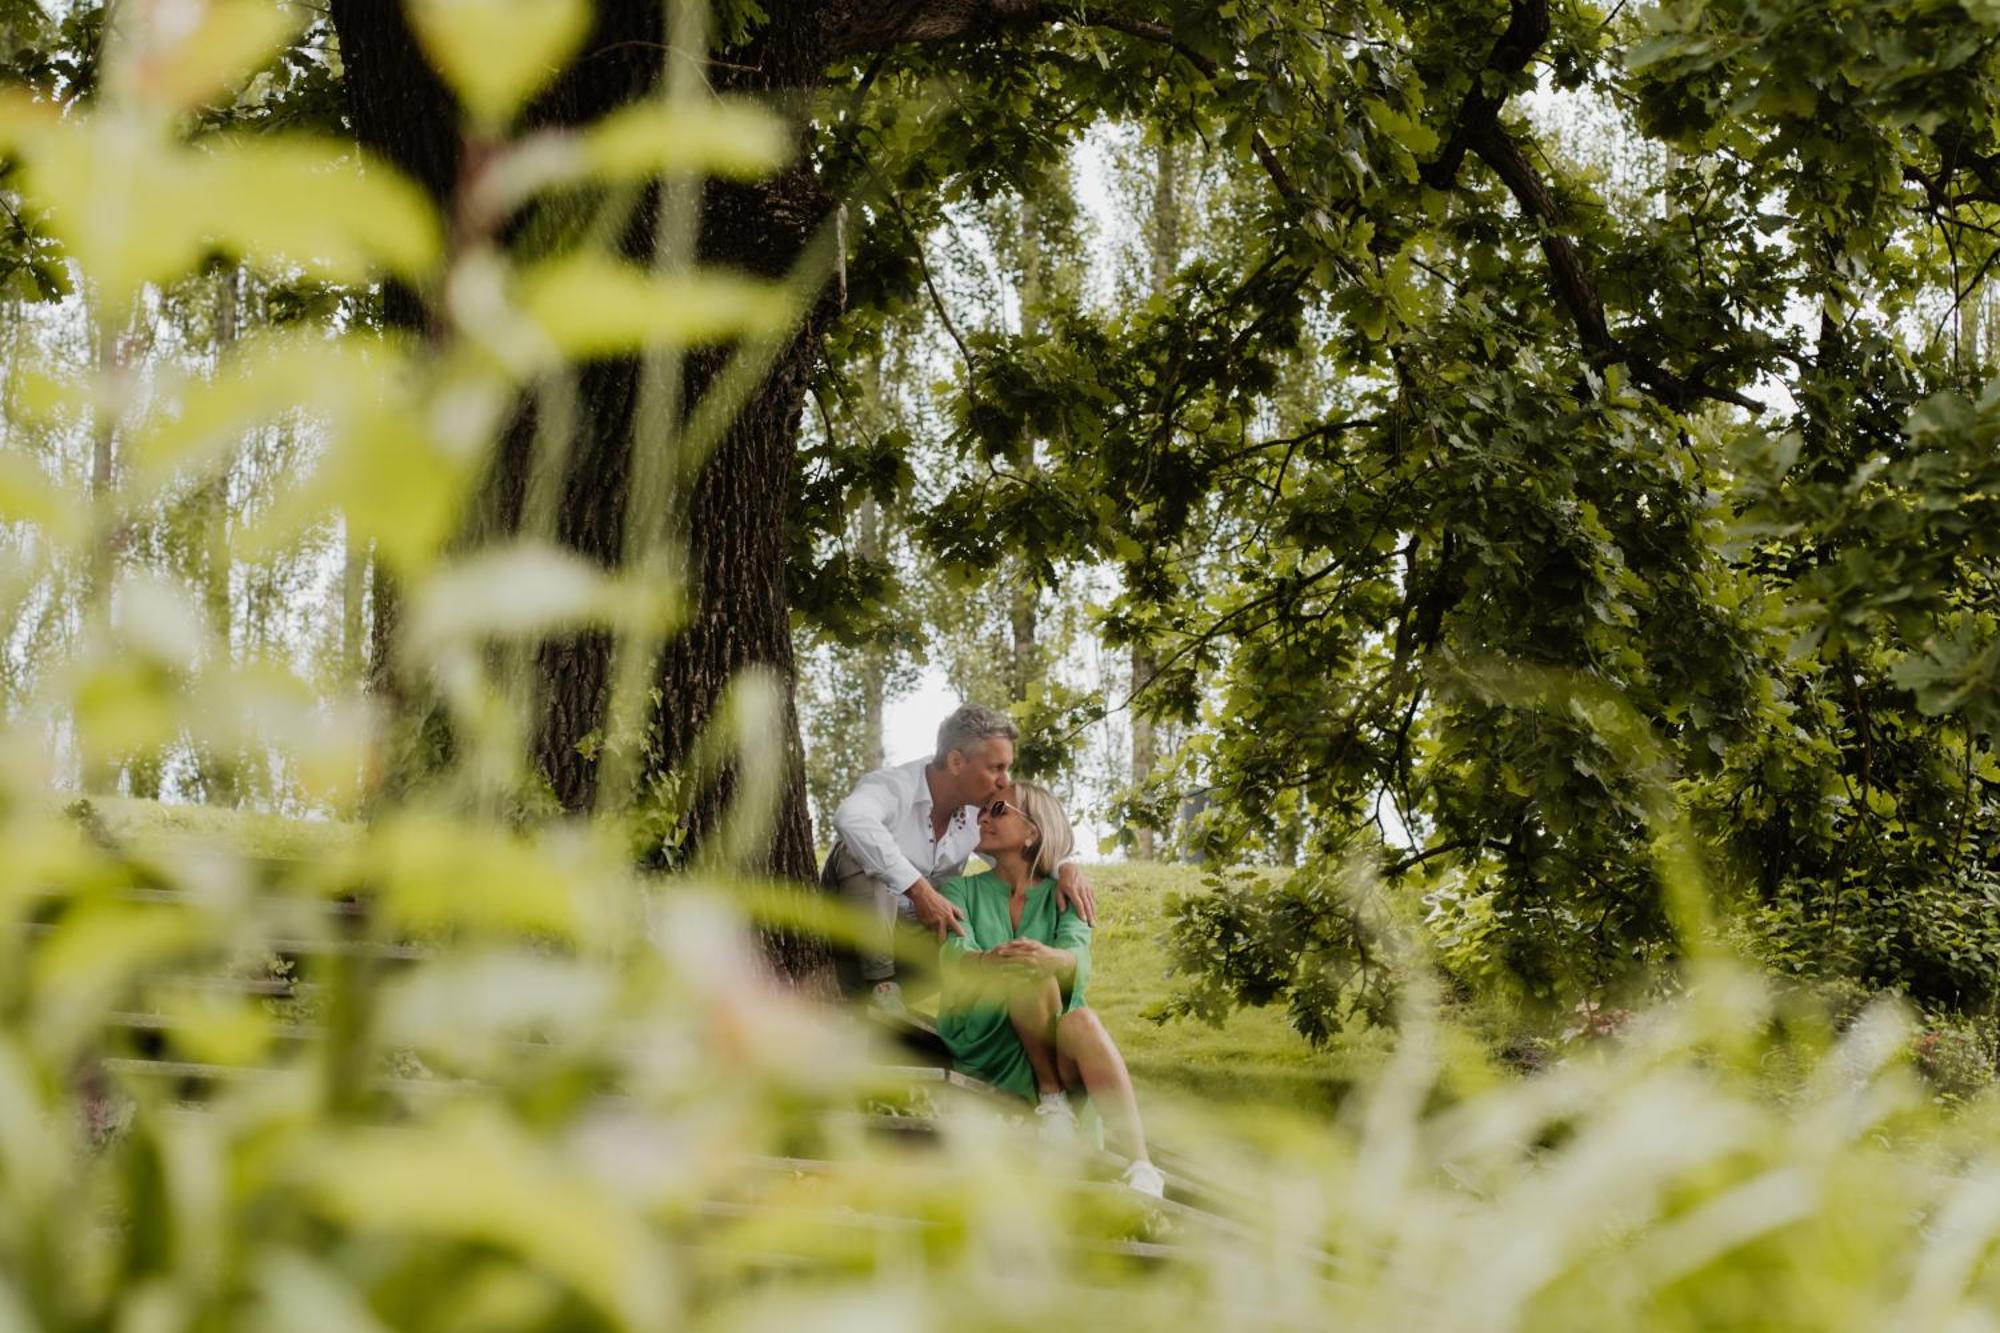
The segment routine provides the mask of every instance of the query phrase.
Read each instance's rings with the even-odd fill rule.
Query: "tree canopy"
[[[660,860],[693,853],[730,799],[731,770],[681,783],[742,668],[794,673],[792,628],[893,657],[942,634],[937,587],[967,590],[991,627],[961,640],[962,679],[984,659],[1052,764],[1093,712],[1127,712],[1180,738],[1120,808],[1218,865],[1261,857],[1306,866],[1299,892],[1359,855],[1426,912],[1466,971],[1548,997],[1613,987],[1677,945],[1658,854],[1664,820],[1684,821],[1733,917],[1784,967],[1844,972],[1952,1007],[1988,1004],[2000,956],[1994,906],[1990,317],[2000,153],[1992,128],[1995,16],[1979,4],[1749,0],[1606,5],[1548,0],[1071,5],[1015,0],[729,6],[672,34],[654,5],[575,7],[562,69],[511,104],[489,98],[477,67],[429,74],[425,18],[373,0],[341,0],[234,95],[189,104],[192,142],[219,144],[306,126],[356,135],[446,206],[501,133],[564,135],[654,95],[661,42],[699,43],[716,89],[768,98],[789,116],[800,154],[776,176],[707,183],[691,211],[637,173],[615,189],[559,187],[478,220],[517,263],[555,266],[585,238],[645,263],[665,225],[696,236],[700,259],[791,281],[812,299],[795,334],[692,355],[654,389],[629,340],[574,342],[575,378],[524,382],[499,449],[464,477],[466,507],[423,531],[544,535],[598,567],[617,567],[637,530],[684,536],[690,617],[645,660],[616,663],[602,634],[554,631],[534,645],[532,748],[555,808],[593,808],[607,763],[633,769]],[[1144,281],[1093,293],[1073,179],[1079,143],[1112,124],[1189,161],[1201,219]],[[8,72],[69,115],[100,99],[94,5],[12,25]],[[266,276],[275,317],[431,327],[439,296],[394,280],[378,294],[297,270]],[[1047,681],[1051,596],[1102,586],[1093,629],[1133,666],[1094,700]],[[10,216],[2,257],[14,297],[56,300],[68,282],[61,239],[31,217]],[[666,511],[645,512],[663,411],[713,442]],[[980,318],[950,288],[943,249],[968,228],[1009,290]],[[376,583],[342,614],[373,622],[378,686],[394,684],[395,559],[376,560]],[[803,782],[790,783],[768,868],[799,876],[811,863]],[[1239,922],[1191,914],[1184,943],[1194,964]],[[1280,992],[1300,949],[1266,925]],[[638,755],[606,739],[644,713]],[[448,718],[430,757],[464,745]],[[797,755],[791,708],[777,741]]]
[[[1123,590],[1101,624],[1159,664],[1130,707],[1196,728],[1157,791],[1210,797],[1194,840],[1223,860],[1304,842],[1320,862],[1369,851],[1406,896],[1429,893],[1457,958],[1547,997],[1610,986],[1674,945],[1655,847],[1665,810],[1693,820],[1714,886],[1748,911],[1761,944],[1788,968],[1845,972],[1944,1004],[1981,1008],[1993,997],[1992,614],[1985,283],[1994,257],[1993,16],[1973,5],[1768,3],[1608,6],[1516,3],[994,7],[949,44],[860,62],[824,123],[826,171],[865,200],[846,323],[937,299],[921,240],[960,206],[1010,192],[1032,199],[1081,129],[1109,115],[1205,153],[1230,179],[1212,222],[1161,298],[1047,311],[1034,328],[962,338],[954,436],[972,466],[923,526],[936,550],[968,571],[1017,549],[1051,586],[1079,565],[1114,563]],[[1189,963],[1210,966],[1232,929],[1262,935],[1279,979],[1311,980],[1299,929],[1252,923],[1252,894],[1237,921],[1188,918]],[[1599,135],[1640,158],[1639,172],[1607,172]],[[1635,749],[1622,709],[1658,742]]]

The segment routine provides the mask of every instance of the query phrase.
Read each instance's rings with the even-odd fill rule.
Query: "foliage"
[[[656,639],[675,610],[650,582],[585,567],[545,546],[460,543],[461,506],[516,393],[612,335],[651,347],[772,325],[772,292],[606,267],[586,254],[519,275],[480,231],[448,228],[381,169],[325,142],[203,138],[176,91],[240,79],[276,49],[225,0],[188,26],[114,33],[95,102],[65,109],[18,91],[0,114],[29,221],[65,248],[107,329],[220,251],[253,267],[370,279],[398,271],[437,299],[438,337],[418,347],[334,321],[249,337],[213,375],[134,396],[128,366],[40,367],[45,415],[130,451],[98,490],[9,442],[1,492],[15,592],[54,568],[83,582],[87,620],[0,730],[0,1313],[23,1328],[740,1328],[838,1320],[873,1326],[1219,1328],[1975,1327],[1996,1300],[1991,1102],[1945,1117],[1909,1072],[1909,1056],[1945,1067],[1890,1005],[1871,1006],[1836,1039],[1818,1013],[1709,958],[1687,968],[1679,993],[1530,1081],[1452,1081],[1455,1043],[1419,959],[1401,966],[1400,1041],[1385,1071],[1329,1121],[1264,1114],[1154,1122],[1222,1175],[1220,1225],[1189,1209],[1153,1215],[1093,1180],[1080,1157],[982,1115],[947,1116],[925,1155],[857,1133],[851,1107],[886,1098],[856,1028],[767,977],[746,924],[818,925],[791,895],[753,893],[728,868],[752,854],[782,766],[782,696],[747,679],[708,749],[744,755],[743,803],[707,865],[667,880],[637,875],[619,819],[513,828],[505,818],[528,770],[510,662],[553,625]],[[400,631],[461,722],[450,782],[420,799],[393,799],[276,865],[229,839],[142,837],[113,803],[61,813],[59,764],[98,775],[187,733],[206,743],[252,732],[286,758],[323,810],[357,805],[379,737],[365,708],[272,661],[251,669],[215,652],[193,596],[118,546],[130,517],[219,467],[227,444],[281,410],[309,424],[319,452],[239,534],[249,551],[283,546],[330,516],[372,535],[410,590]],[[1565,674],[1466,670],[1447,730],[1492,777],[1537,773],[1539,725],[1594,765],[1590,785],[1538,781],[1555,819],[1565,793],[1603,793],[1601,821],[1644,826],[1651,870],[1668,889],[1691,874],[1694,819],[1660,793],[1680,746]],[[136,1015],[214,1086],[197,1105],[121,1062]],[[1622,588],[1597,517],[1523,499],[1577,544],[1577,589]],[[1321,919],[1352,904],[1313,879],[1244,905],[1333,948]],[[588,180],[590,133],[492,148],[496,164]],[[274,1014],[241,983],[280,953],[307,958],[314,1005]],[[607,297],[604,326],[528,314],[535,286]],[[479,73],[489,123],[557,50]],[[1652,414],[1630,403],[1570,423],[1585,434]],[[1498,551],[1466,574],[1505,589],[1521,573]],[[155,158],[143,171],[81,171],[137,144]],[[1554,411],[1560,396],[1530,370],[1520,412]],[[1693,903],[1669,898],[1661,912],[1701,941]],[[661,115],[658,143],[714,142]],[[465,4],[490,36],[512,4]],[[1408,140],[1421,128],[1385,103],[1374,116]],[[765,139],[725,136],[732,171]],[[307,215],[287,192],[305,179],[321,207]],[[231,186],[229,216],[192,187]],[[1303,689],[1271,704],[1306,715]]]
[[[1848,976],[1971,1015],[1993,1004],[1990,463],[1989,349],[1971,315],[1989,301],[1996,185],[1994,13],[1976,5],[1697,2],[1637,6],[1467,0],[1443,5],[1126,6],[858,65],[825,121],[824,168],[862,203],[849,298],[867,310],[935,300],[923,239],[1010,192],[1029,200],[1086,125],[1121,117],[1206,155],[1208,213],[1165,294],[1076,302],[948,353],[966,463],[925,530],[947,566],[976,571],[1004,546],[1042,576],[1109,564],[1120,581],[1100,629],[1160,665],[1138,706],[1189,728],[1193,737],[1125,808],[1164,827],[1198,797],[1188,849],[1218,863],[1308,861],[1298,898],[1355,855],[1372,856],[1406,905],[1443,890],[1458,913],[1460,979],[1560,1013],[1644,988],[1677,948],[1657,839],[1684,824],[1729,909],[1746,911],[1756,953],[1791,970]],[[1337,909],[1316,935],[1287,912],[1260,917],[1264,947],[1224,946],[1250,924],[1229,903],[1189,907],[1187,945],[1217,962],[1195,993],[1293,999],[1269,978],[1319,976],[1294,951],[1341,937]],[[1651,736],[1639,770],[1603,710],[1631,710]],[[1575,697],[1488,688],[1521,671],[1543,673]],[[1344,1001],[1305,1001],[1307,1029],[1327,1031]]]
[[[1176,900],[1171,906],[1173,967],[1192,981],[1151,1012],[1158,1020],[1195,1016],[1217,1025],[1236,1007],[1261,1007],[1283,1001],[1295,1029],[1316,1047],[1325,1046],[1347,1020],[1359,1018],[1364,1024],[1387,1024],[1393,1019],[1406,961],[1396,958],[1372,891],[1347,876],[1317,870],[1291,875],[1279,885],[1261,884],[1252,875],[1211,876],[1208,893]]]

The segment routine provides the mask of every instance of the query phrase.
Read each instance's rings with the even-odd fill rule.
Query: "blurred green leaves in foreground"
[[[457,219],[437,219],[414,188],[344,145],[298,137],[189,139],[185,112],[255,67],[287,30],[251,0],[190,1],[171,31],[123,10],[100,98],[61,112],[17,91],[0,103],[0,133],[33,220],[64,246],[100,329],[117,328],[145,285],[182,280],[210,256],[348,282],[398,278],[439,314],[423,344],[335,327],[246,339],[210,379],[140,383],[112,349],[87,376],[30,366],[22,398],[43,424],[126,445],[118,475],[66,476],[12,450],[0,454],[0,518],[16,533],[9,589],[60,566],[87,583],[90,630],[0,742],[0,1328],[430,1330],[861,1327],[1438,1328],[1990,1327],[2000,1209],[1991,1106],[1939,1112],[1904,1063],[1908,1037],[1892,1008],[1833,1029],[1719,959],[1699,962],[1659,1008],[1533,1080],[1503,1081],[1462,1058],[1416,958],[1403,960],[1397,1056],[1334,1124],[1149,1106],[1157,1135],[1210,1176],[1221,1217],[1145,1210],[1078,1156],[989,1114],[941,1115],[931,1148],[912,1152],[869,1126],[930,1110],[886,1075],[841,1016],[770,981],[725,856],[679,880],[641,879],[616,818],[525,833],[503,821],[525,739],[507,668],[519,645],[558,625],[659,637],[679,613],[657,551],[607,575],[530,538],[500,549],[457,549],[469,492],[511,406],[575,356],[649,355],[781,329],[798,302],[780,288],[575,249],[516,263],[493,239],[498,220],[543,189],[775,166],[783,129],[751,108],[659,104],[589,131],[493,145]],[[451,784],[361,825],[324,822],[285,858],[260,858],[242,837],[140,838],[51,796],[67,755],[87,779],[173,737],[273,745],[324,810],[350,811],[369,786],[380,724],[363,697],[332,696],[281,661],[229,668],[184,590],[125,568],[120,543],[132,515],[202,481],[236,433],[275,415],[310,419],[316,459],[240,536],[246,559],[328,521],[372,546],[408,589],[403,669],[436,682],[464,743]],[[580,6],[512,0],[423,0],[417,26],[490,144],[579,32]],[[749,679],[727,712],[749,795],[722,849],[752,844],[769,687]]]

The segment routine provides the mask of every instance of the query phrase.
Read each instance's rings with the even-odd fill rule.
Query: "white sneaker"
[[[1122,1175],[1122,1182],[1136,1192],[1158,1199],[1163,1199],[1166,1181],[1162,1172],[1148,1160],[1133,1160]]]
[[[1078,1131],[1078,1120],[1065,1092],[1042,1093],[1034,1112],[1038,1122],[1038,1131],[1044,1140],[1065,1141],[1073,1139]]]
[[[901,1016],[907,1012],[899,983],[893,980],[885,980],[875,984],[869,997],[869,1004],[876,1010],[893,1015]]]

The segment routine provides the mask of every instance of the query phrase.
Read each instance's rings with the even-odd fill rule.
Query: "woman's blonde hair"
[[[1017,781],[1013,785],[1015,803],[1034,825],[1039,834],[1032,869],[1039,878],[1053,876],[1059,863],[1074,850],[1074,834],[1060,801],[1047,789],[1031,782]]]

